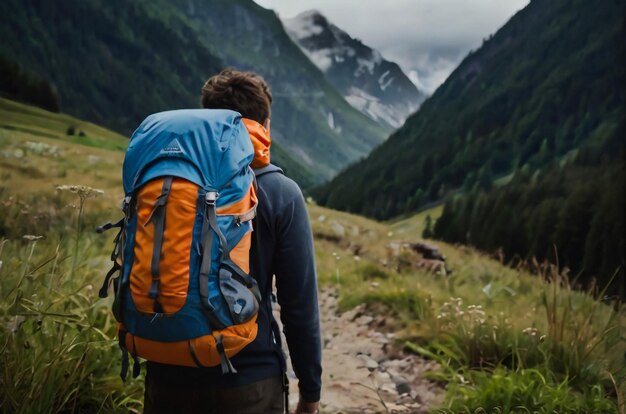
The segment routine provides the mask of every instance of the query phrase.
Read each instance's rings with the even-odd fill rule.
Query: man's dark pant
[[[247,385],[230,388],[217,388],[204,385],[199,382],[190,387],[181,387],[171,383],[160,382],[146,375],[144,411],[145,414],[167,414],[171,413],[200,414],[266,414],[284,414],[284,397],[281,376],[266,379]]]

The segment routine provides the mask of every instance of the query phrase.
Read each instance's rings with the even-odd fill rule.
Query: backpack
[[[119,227],[111,257],[114,265],[106,276],[99,295],[104,298],[112,280],[114,287],[113,313],[119,323],[118,338],[122,354],[122,380],[128,375],[129,353],[134,358],[133,377],[139,375],[139,358],[166,364],[199,367],[221,366],[223,373],[237,373],[229,359],[254,340],[257,334],[257,319],[261,298],[257,282],[248,274],[252,226],[257,204],[255,175],[250,166],[254,156],[253,146],[240,114],[229,110],[194,109],[169,111],[153,114],[145,119],[131,137],[123,165],[123,182],[125,197],[122,206],[124,218],[115,224],[109,223],[96,229],[101,232],[114,227]]]

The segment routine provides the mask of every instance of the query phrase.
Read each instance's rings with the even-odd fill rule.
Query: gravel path
[[[442,390],[440,386],[424,378],[424,373],[437,369],[437,365],[416,355],[404,353],[392,347],[393,334],[381,332],[379,326],[384,325],[384,316],[367,314],[364,306],[359,306],[342,314],[338,314],[336,290],[326,289],[320,293],[320,301],[322,336],[324,341],[323,358],[323,383],[321,413],[427,413],[442,400]],[[291,380],[290,401],[293,410],[297,401],[297,381],[291,368],[289,372]]]

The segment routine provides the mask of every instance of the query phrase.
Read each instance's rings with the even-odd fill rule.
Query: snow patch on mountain
[[[345,98],[352,106],[376,121],[382,121],[395,128],[399,128],[403,124],[405,119],[402,114],[415,109],[416,108],[401,108],[394,106],[386,105],[380,102],[380,99],[356,87],[351,87],[349,93]]]
[[[313,51],[303,50],[303,51],[311,61],[313,63],[321,70],[325,72],[332,66],[334,57],[331,51],[322,49],[322,50]]]
[[[394,78],[390,76],[387,80],[386,78],[389,76],[390,72],[391,71],[387,70],[380,77],[378,81],[380,88],[384,91],[389,87],[394,80]]]

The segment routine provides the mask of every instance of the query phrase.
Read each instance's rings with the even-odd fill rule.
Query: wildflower
[[[68,191],[72,193],[76,194],[83,200],[90,198],[95,198],[104,194],[104,191],[100,189],[96,189],[88,186],[80,185],[64,185],[56,187],[57,191]]]
[[[40,235],[25,235],[24,234],[23,239],[29,242],[39,240],[44,238],[44,236]]]
[[[527,327],[529,328],[525,328],[522,332],[527,335],[533,337],[534,337],[537,335],[538,331],[536,328],[532,327]]]

